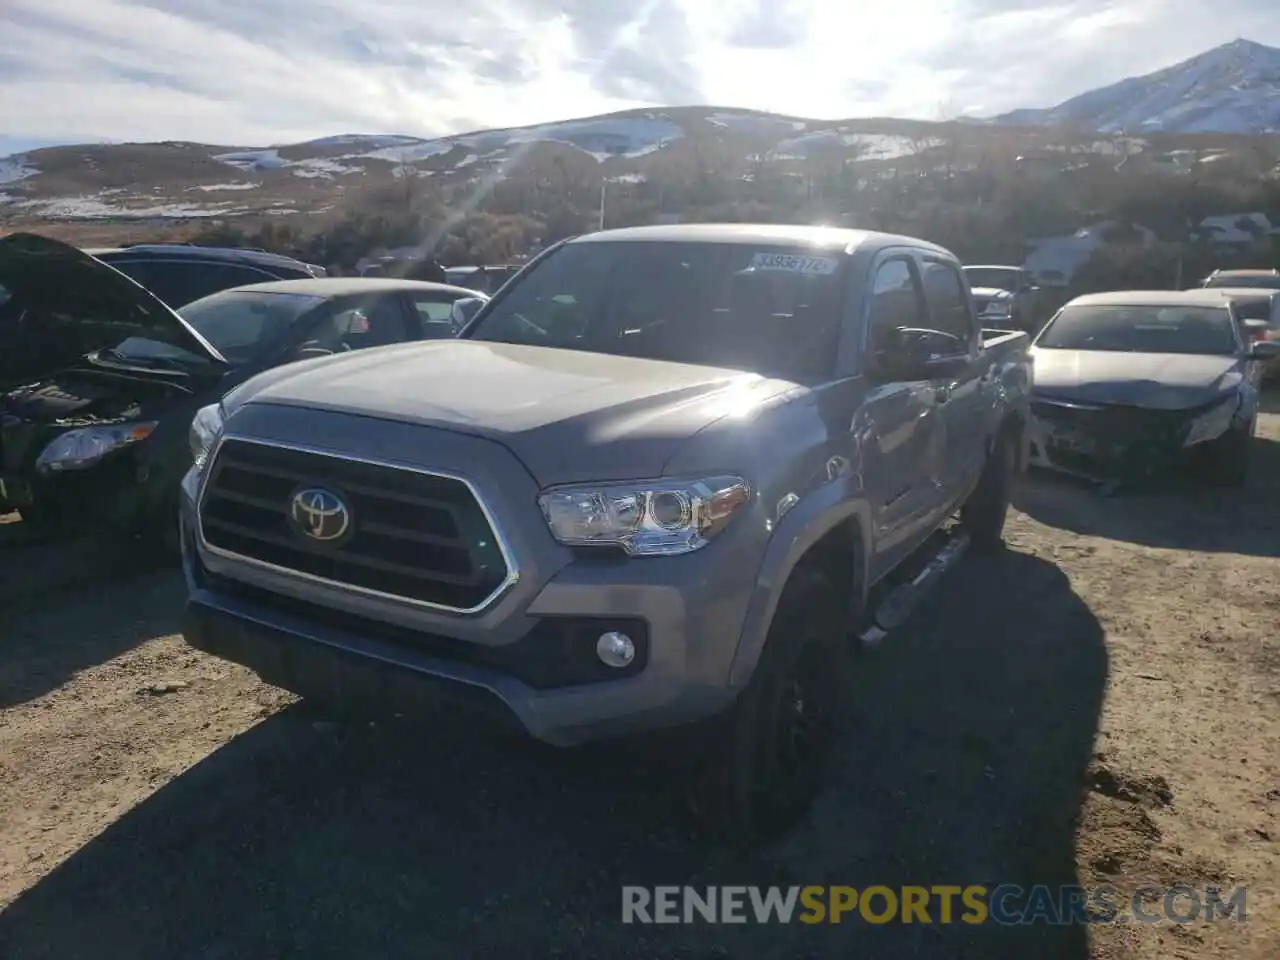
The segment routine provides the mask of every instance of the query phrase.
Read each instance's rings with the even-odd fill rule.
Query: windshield
[[[1204,288],[1242,287],[1280,290],[1280,275],[1222,275],[1208,279],[1204,284]]]
[[[1269,295],[1259,297],[1236,297],[1231,299],[1237,316],[1242,320],[1259,320],[1270,321],[1271,317],[1272,299]]]
[[[524,272],[465,334],[472,339],[543,346],[743,370],[791,378],[822,377],[832,370],[841,327],[842,285],[839,255],[805,248],[686,242],[570,242]]]
[[[1019,288],[1021,276],[1020,271],[1003,268],[977,267],[964,267],[963,271],[969,283],[971,288],[995,288],[1017,293]]]
[[[1096,306],[1068,306],[1047,326],[1036,343],[1037,348],[1171,354],[1234,355],[1239,349],[1232,318],[1226,307],[1131,305],[1100,305]]]
[[[176,312],[206,339],[233,365],[250,361],[284,334],[300,316],[324,302],[324,297],[299,294],[233,290],[212,294],[184,306]],[[147,338],[131,337],[119,344],[113,353],[129,360],[166,361],[185,363],[204,360],[176,346]]]

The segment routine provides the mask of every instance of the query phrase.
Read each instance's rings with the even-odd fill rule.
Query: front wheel
[[[970,535],[973,548],[981,552],[996,551],[1003,545],[1003,533],[1010,503],[1013,480],[1017,465],[1017,446],[1020,434],[1015,429],[1004,429],[997,436],[978,483],[961,509],[960,517],[962,528]]]
[[[1220,439],[1205,445],[1209,456],[1207,463],[1211,481],[1222,487],[1237,489],[1245,486],[1248,478],[1250,453],[1252,443],[1253,425],[1234,429]]]
[[[777,609],[761,658],[746,690],[725,717],[713,743],[708,763],[697,779],[690,800],[695,814],[709,833],[731,842],[748,843],[772,837],[792,826],[807,811],[822,786],[846,714],[850,652],[844,629],[843,593],[815,571],[801,570],[794,572]]]

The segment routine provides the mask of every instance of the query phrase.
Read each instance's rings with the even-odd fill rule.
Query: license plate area
[[[1089,455],[1095,454],[1098,449],[1097,440],[1078,431],[1069,429],[1058,428],[1050,431],[1047,440],[1050,449],[1073,453]]]

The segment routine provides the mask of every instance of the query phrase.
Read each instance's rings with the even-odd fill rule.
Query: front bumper
[[[1094,480],[1113,481],[1140,481],[1185,468],[1199,465],[1216,446],[1213,439],[1190,446],[1185,444],[1192,422],[1205,410],[1183,411],[1148,410],[1121,406],[1103,408],[1032,400],[1029,430],[1029,465]]]
[[[56,515],[65,528],[88,532],[105,531],[134,533],[146,527],[159,491],[150,474],[142,470],[134,457],[127,453],[86,469],[46,475],[29,470],[12,471],[0,473],[0,510],[36,507],[51,515]]]
[[[345,591],[246,568],[205,552],[196,535],[196,479],[191,472],[183,481],[180,519],[185,573],[190,590],[183,629],[191,646],[251,668],[267,682],[336,708],[417,718],[464,717],[516,729],[551,745],[564,746],[679,726],[721,713],[735,697],[726,679],[740,637],[744,610],[726,610],[723,590],[709,587],[705,558],[700,555],[618,563],[527,563],[526,576],[490,607],[473,616],[439,614],[356,597]],[[612,628],[632,636],[641,652],[629,669],[613,672],[595,659],[595,638]],[[516,550],[540,550],[518,530],[507,531]]]

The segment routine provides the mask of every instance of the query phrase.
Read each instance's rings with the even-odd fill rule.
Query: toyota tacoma
[[[793,823],[814,797],[841,725],[851,651],[885,636],[964,550],[1000,546],[1012,474],[1022,468],[1029,377],[1025,333],[981,329],[957,258],[938,246],[910,238],[830,228],[742,225],[683,225],[603,231],[565,241],[543,253],[477,313],[458,338],[302,362],[261,374],[199,412],[191,429],[194,465],[183,481],[182,534],[189,591],[184,630],[188,642],[323,704],[416,717],[488,715],[555,746],[675,729],[706,745],[691,794],[706,823],[738,838],[760,837]]]

